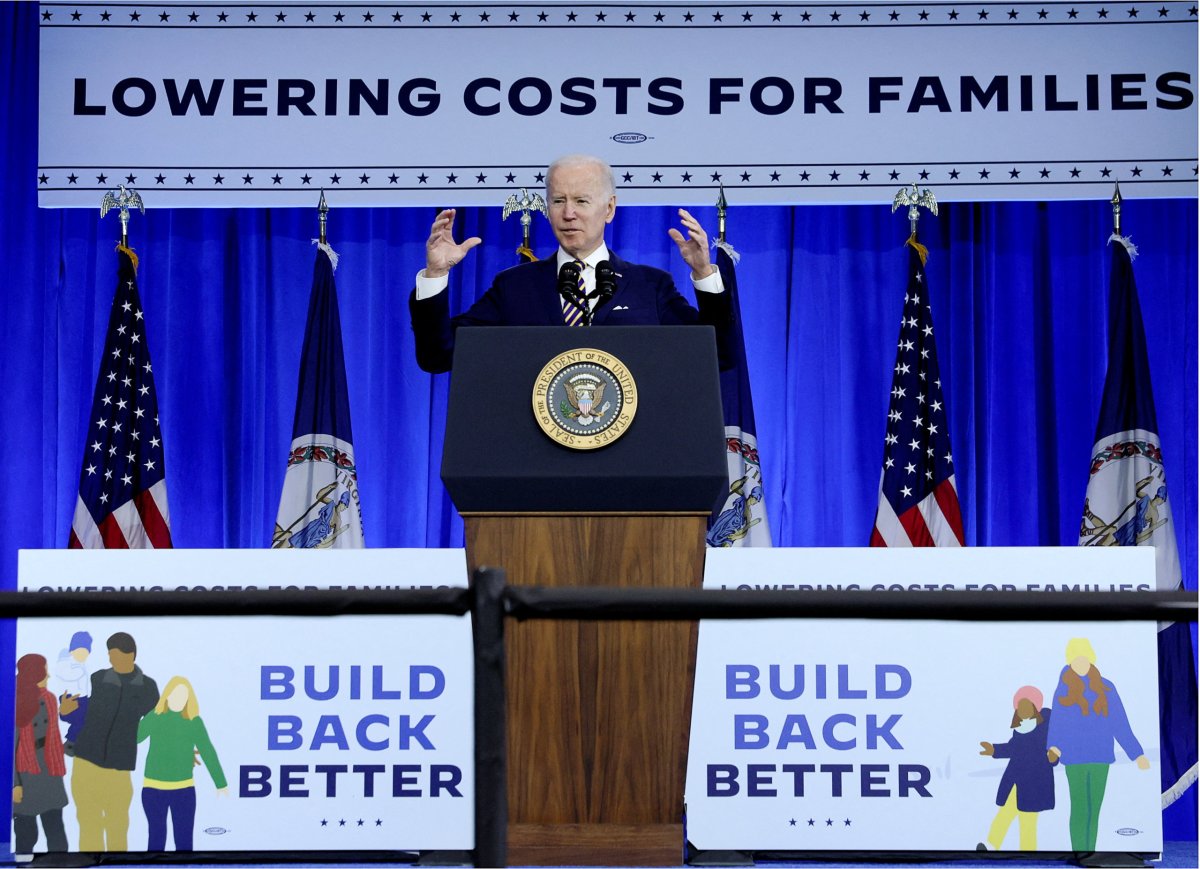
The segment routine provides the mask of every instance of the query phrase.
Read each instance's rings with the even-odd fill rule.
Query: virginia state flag
[[[362,548],[364,544],[339,313],[330,250],[323,244],[317,253],[300,368],[293,437],[271,548]]]
[[[1152,392],[1146,342],[1130,254],[1125,240],[1114,236],[1109,303],[1108,365],[1080,529],[1079,544],[1087,546],[1153,546],[1156,551],[1156,589],[1172,591],[1182,588],[1181,571]],[[1160,706],[1163,806],[1169,805],[1197,779],[1197,714],[1196,677],[1187,624],[1173,623],[1159,632]]]
[[[719,373],[725,424],[727,465],[730,484],[727,498],[721,510],[712,521],[707,536],[707,545],[715,547],[748,546],[772,546],[766,514],[753,408],[737,290],[734,262],[724,245],[718,245],[717,264],[726,292],[730,294],[730,303],[734,319],[732,342],[733,366]]]

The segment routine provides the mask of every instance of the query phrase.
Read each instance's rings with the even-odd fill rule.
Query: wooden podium
[[[457,338],[442,476],[465,522],[468,567],[503,567],[511,585],[700,588],[707,518],[728,487],[713,330],[700,327],[611,327],[588,329],[532,328],[460,329]],[[683,794],[694,668],[695,622],[509,621],[507,639],[509,863],[513,865],[680,865],[683,847]],[[637,380],[640,410],[625,436],[608,446],[585,453],[560,446],[538,429],[529,405],[534,379],[550,359],[578,347],[600,348],[619,357]],[[506,372],[498,377],[494,359],[502,346]],[[478,419],[501,421],[480,430]]]
[[[509,860],[511,865],[680,865],[683,840],[682,811],[694,664],[695,622],[535,621],[507,625]],[[510,584],[543,586],[618,585],[629,587],[700,587],[707,515],[589,514],[465,514],[468,565],[505,565]]]

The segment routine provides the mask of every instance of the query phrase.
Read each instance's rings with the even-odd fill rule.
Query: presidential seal
[[[621,437],[628,428],[636,412],[637,390],[634,380],[626,366],[612,354],[591,348],[581,348],[564,352],[553,359],[541,370],[535,381],[532,400],[535,417],[543,432],[560,444],[573,449],[586,450],[602,447]]]

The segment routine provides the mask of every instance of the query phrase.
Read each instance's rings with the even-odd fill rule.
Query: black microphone
[[[559,294],[567,301],[576,308],[586,312],[586,302],[579,284],[582,271],[580,264],[574,261],[568,261],[562,265],[559,271],[557,284]]]
[[[597,298],[595,309],[596,311],[615,294],[617,288],[616,283],[617,274],[608,260],[602,260],[595,266],[596,276],[596,287],[593,295]]]

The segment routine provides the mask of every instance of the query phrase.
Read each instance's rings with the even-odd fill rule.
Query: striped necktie
[[[561,301],[563,313],[564,321],[567,326],[581,326],[583,313],[581,309],[576,307],[564,297]],[[574,260],[580,267],[580,276],[578,282],[579,295],[581,299],[585,296],[585,283],[583,275],[586,268],[585,264],[578,260]]]

